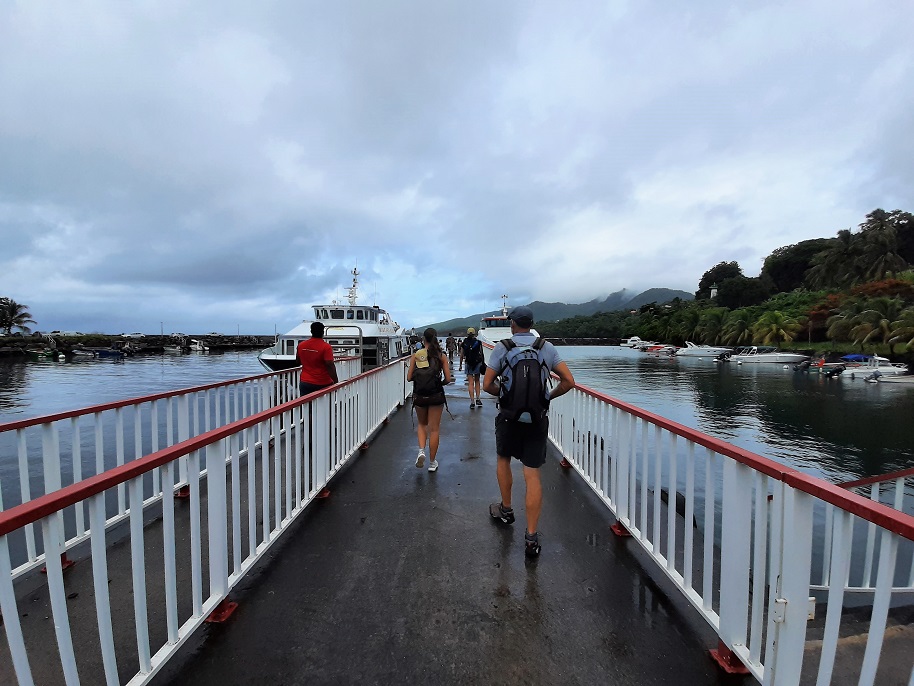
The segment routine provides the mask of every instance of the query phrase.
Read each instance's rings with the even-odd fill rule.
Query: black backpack
[[[507,350],[505,362],[500,373],[508,367],[511,371],[511,388],[502,388],[499,400],[500,412],[509,419],[515,421],[525,412],[529,413],[533,423],[541,422],[548,414],[548,402],[546,398],[546,383],[549,373],[548,367],[540,358],[539,352],[545,344],[545,339],[537,337],[531,346],[518,346],[514,340],[509,338],[501,341]],[[519,352],[512,357],[510,352],[516,348]]]
[[[442,370],[440,360],[435,356],[428,356],[429,363],[428,367],[422,368],[416,367],[413,372],[413,392],[414,396],[432,396],[443,391],[442,374]]]
[[[474,338],[472,340],[468,339],[464,344],[465,351],[464,356],[466,364],[470,366],[473,366],[483,361],[484,358],[482,350],[482,346],[478,339]]]

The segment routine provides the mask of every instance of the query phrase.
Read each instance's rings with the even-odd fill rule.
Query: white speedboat
[[[484,358],[487,365],[496,344],[503,339],[512,337],[508,315],[507,296],[503,295],[503,305],[500,313],[495,315],[483,316],[477,333],[477,337],[483,346]],[[537,336],[540,334],[535,329],[531,329],[531,333]]]
[[[740,364],[747,363],[751,364],[766,363],[793,364],[802,362],[809,357],[798,353],[784,352],[779,350],[775,347],[767,346],[746,346],[737,348],[730,354],[729,360]]]
[[[631,338],[624,339],[619,343],[620,347],[639,348],[643,346],[647,346],[656,345],[656,343],[652,341],[645,341],[636,336],[629,337]]]
[[[719,346],[701,346],[687,340],[685,347],[679,348],[675,354],[680,357],[703,357],[716,358],[721,355],[731,353],[731,348]]]
[[[383,365],[410,352],[407,334],[387,312],[376,305],[370,306],[357,304],[358,292],[358,268],[352,270],[353,280],[348,295],[348,303],[339,303],[335,301],[328,305],[313,305],[314,319],[304,320],[288,332],[278,336],[273,346],[263,350],[258,357],[262,365],[273,372],[300,366],[295,352],[299,343],[311,337],[310,326],[315,321],[321,321],[325,326],[324,338],[333,348],[337,357],[356,356],[362,358],[362,371]]]
[[[908,369],[906,365],[898,363],[893,363],[887,358],[875,355],[851,354],[841,358],[846,368],[846,372],[850,373],[852,379],[858,376],[867,377],[874,374],[876,378],[886,375],[902,375],[907,374]]]

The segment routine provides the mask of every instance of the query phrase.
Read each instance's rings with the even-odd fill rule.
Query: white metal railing
[[[66,684],[95,683],[119,684],[118,669],[123,668],[125,651],[138,667],[129,684],[146,684],[232,589],[407,395],[406,361],[402,359],[324,391],[268,409],[98,474],[48,495],[0,513],[0,604],[16,680],[21,684],[35,684],[29,652],[50,660],[50,646],[24,628],[15,591],[10,551],[12,537],[32,525],[47,554],[47,580],[61,671]],[[68,510],[84,506],[88,509],[90,554],[94,584],[95,615],[81,613],[77,627],[71,625],[60,557],[65,541],[62,522]],[[105,500],[116,496],[122,488],[128,493],[129,559],[118,559],[119,569],[130,572],[132,601],[130,609],[113,606],[126,600],[108,596],[108,570],[117,551],[107,544]],[[161,499],[161,538],[151,535],[142,507],[149,485],[148,476],[158,469],[164,487]],[[189,507],[176,507],[175,489],[180,461],[188,461]],[[151,607],[153,577],[165,580],[161,603]],[[99,637],[91,650],[74,648],[74,634],[84,643],[88,635]],[[133,645],[115,645],[113,635],[134,634]],[[190,549],[180,545],[180,533],[190,529]],[[255,446],[257,436],[264,438],[260,449],[242,450],[242,446]],[[165,624],[164,630],[152,626],[157,616]],[[189,581],[176,571],[191,568]],[[160,645],[153,644],[153,636],[164,637]],[[104,674],[91,671],[100,663]]]
[[[283,371],[98,405],[58,414],[0,424],[0,455],[12,458],[0,461],[0,511],[125,464],[146,455],[286,402],[298,396],[298,369]],[[44,564],[44,552],[34,527],[29,525],[13,549],[14,576],[18,576]],[[61,522],[66,538],[64,551],[86,539],[89,532],[88,513],[85,507],[77,507]],[[123,483],[106,511],[106,527],[123,521],[129,510],[127,489]],[[148,506],[162,496],[161,475],[155,470],[146,477],[145,502]],[[346,358],[337,361],[338,375],[343,381],[361,372],[360,359]],[[187,459],[177,465],[177,487],[187,484]],[[258,445],[261,438],[258,433],[250,436]]]
[[[552,402],[550,437],[563,454],[660,569],[716,631],[721,643],[716,655],[723,663],[737,664],[735,657],[764,684],[794,684],[800,682],[809,614],[826,610],[817,684],[830,683],[837,653],[847,589],[868,588],[872,607],[863,659],[857,665],[860,684],[875,684],[890,606],[912,602],[914,519],[906,513],[803,474],[772,461],[588,389],[579,387]],[[907,678],[914,679],[914,651],[906,651]]]

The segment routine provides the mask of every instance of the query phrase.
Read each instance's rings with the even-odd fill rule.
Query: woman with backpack
[[[416,411],[419,425],[417,430],[419,449],[415,467],[422,469],[426,460],[425,446],[428,441],[430,462],[428,468],[429,473],[437,471],[438,465],[436,457],[439,445],[441,415],[446,404],[444,385],[452,383],[452,379],[447,357],[441,349],[436,330],[428,327],[423,334],[423,347],[412,355],[406,381],[413,382],[413,406]]]

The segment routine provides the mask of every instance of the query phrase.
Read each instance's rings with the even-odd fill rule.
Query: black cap
[[[528,328],[532,326],[534,321],[532,310],[528,307],[524,306],[519,306],[512,309],[508,316],[509,319],[514,321],[519,326],[523,328]]]

